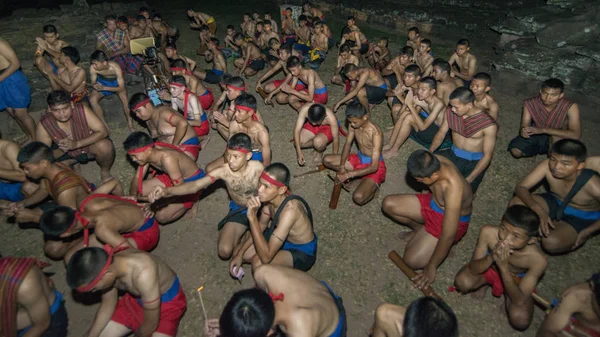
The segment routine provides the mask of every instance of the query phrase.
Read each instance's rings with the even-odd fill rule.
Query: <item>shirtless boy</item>
[[[321,104],[326,104],[328,99],[328,93],[327,88],[316,71],[311,69],[307,69],[303,68],[300,59],[295,56],[291,56],[288,60],[286,64],[289,74],[281,85],[268,95],[271,97],[277,93],[277,102],[286,102],[297,111],[307,102],[313,102]],[[305,87],[297,91],[296,85],[299,81]],[[291,81],[291,85],[287,83]],[[288,96],[286,97],[279,97],[281,96]]]
[[[439,154],[444,156],[451,160],[470,184],[474,195],[475,194],[491,162],[493,156],[498,126],[496,122],[487,112],[475,107],[475,94],[469,89],[460,86],[450,94],[450,109],[446,109],[445,116],[442,123],[429,148],[432,152],[439,149],[447,135],[448,130],[452,130],[452,149],[441,150]]]
[[[301,57],[298,51],[293,49],[288,45],[282,45],[277,52],[278,56],[276,61],[266,73],[257,81],[256,88],[263,88],[266,94],[271,94],[276,90],[284,83],[290,83],[292,76],[287,67],[287,62],[291,56]],[[283,80],[275,80],[268,83],[263,87],[263,82],[279,72],[282,71],[287,77]],[[301,90],[305,89],[304,83],[303,85],[299,80],[296,86],[297,90]],[[284,98],[282,95],[282,101],[276,101],[280,104],[287,104],[287,94]],[[269,100],[270,102],[273,96],[278,97],[273,94]]]
[[[564,97],[564,84],[560,79],[552,78],[543,82],[541,87],[540,94],[524,101],[523,110],[521,120],[521,127],[520,134],[511,141],[508,148],[514,158],[529,157],[547,153],[550,146],[560,139],[564,138],[577,139],[581,138],[581,124],[579,108],[577,104],[570,100]]]
[[[336,71],[330,80],[332,84],[344,86],[347,93],[351,91],[351,81],[344,73],[345,66],[348,64],[352,64],[358,67],[359,65],[359,60],[357,56],[351,53],[350,45],[345,44],[340,46],[338,59],[337,60],[337,66]]]
[[[184,78],[184,84],[187,90],[196,95],[200,105],[202,109],[206,110],[211,107],[214,102],[214,96],[211,90],[206,86],[195,76],[185,69],[185,62],[181,59],[171,62],[170,67],[172,76],[180,76]],[[168,93],[162,91],[158,96],[164,99],[169,100]]]
[[[20,150],[20,146],[12,141],[0,139],[0,209],[6,208],[9,204],[23,201],[27,197],[34,193],[38,188],[37,184],[29,181],[21,168],[17,160],[17,156]]]
[[[418,289],[425,289],[434,281],[437,269],[449,254],[451,248],[466,234],[471,217],[473,196],[469,184],[460,173],[452,162],[442,156],[436,155],[426,150],[417,150],[411,154],[407,161],[408,173],[419,182],[426,185],[431,193],[390,195],[385,198],[382,205],[382,212],[392,219],[412,229],[413,231],[403,234],[404,238],[409,240],[404,251],[404,260],[411,268],[424,270],[413,279]]]
[[[390,61],[389,56],[390,55],[388,47],[389,42],[387,37],[382,37],[379,41],[375,46],[369,48],[367,55],[367,59],[371,67],[381,72],[387,66]]]
[[[402,115],[404,113],[408,113],[408,107],[405,101],[413,99],[416,96],[419,86],[422,74],[421,70],[417,64],[411,64],[405,68],[401,83],[394,88],[394,95],[391,99],[391,109],[392,121],[396,124]]]
[[[296,33],[297,39],[294,45],[294,49],[299,50],[302,54],[306,54],[310,50],[310,46],[311,30],[307,23],[309,19],[304,15],[300,15],[298,19],[298,26],[296,29]]]
[[[264,168],[263,163],[251,159],[252,145],[250,137],[243,133],[236,133],[227,141],[226,163],[212,171],[203,178],[191,183],[187,183],[177,186],[164,188],[160,186],[156,186],[150,197],[151,202],[166,197],[196,193],[206,188],[219,179],[225,182],[230,199],[229,212],[226,216],[218,225],[219,232],[218,245],[218,254],[221,259],[228,260],[232,255],[234,249],[244,234],[249,228],[249,221],[246,215],[247,211],[246,206],[249,200],[256,195],[260,176]]]
[[[434,59],[430,54],[431,50],[431,41],[428,39],[423,39],[420,43],[418,48],[416,51],[414,59],[416,64],[420,67],[422,72],[424,76],[430,76],[432,72],[432,66]]]
[[[148,24],[146,17],[142,15],[138,15],[136,18],[136,24],[129,27],[128,33],[130,41],[133,40],[143,38],[153,38],[154,36],[152,26]]]
[[[216,22],[213,16],[211,16],[205,13],[200,12],[196,12],[191,9],[188,9],[186,14],[194,20],[194,22],[189,24],[191,28],[198,28],[206,24],[209,28],[210,34],[212,35],[216,34],[217,26]]]
[[[313,160],[313,164],[318,165],[322,163],[324,150],[325,151],[329,143],[333,142],[333,154],[339,153],[339,123],[333,111],[328,108],[324,105],[316,103],[307,103],[299,110],[298,117],[294,130],[294,144],[296,151],[297,159],[299,166],[304,166],[305,162],[304,155],[302,151],[303,148],[313,148],[315,151],[315,156]]]
[[[352,64],[347,64],[344,68],[344,73],[348,78],[349,80],[357,82],[349,93],[337,102],[333,109],[336,113],[341,105],[350,101],[351,100],[360,102],[367,110],[368,113],[370,113],[374,105],[379,104],[385,100],[387,91],[387,86],[380,73],[373,69],[369,68],[360,68]]]
[[[63,90],[70,94],[72,103],[79,103],[89,105],[88,91],[86,83],[86,75],[85,70],[77,65],[80,59],[79,51],[75,47],[69,46],[61,48],[58,59],[61,67],[56,75],[52,72],[46,74],[53,88],[56,87],[56,90]]]
[[[241,32],[243,35],[244,39],[248,38],[252,40],[255,35],[256,28],[254,20],[252,21],[250,13],[245,13],[243,17],[243,20],[241,24],[240,23]],[[235,45],[235,41],[233,39],[234,35],[233,34],[232,39]]]
[[[105,247],[103,248],[90,247],[77,251],[70,260],[67,269],[67,282],[71,288],[80,293],[101,292],[101,302],[94,320],[87,335],[91,337],[106,336],[127,336],[133,332],[140,336],[176,336],[180,320],[187,308],[186,297],[177,275],[165,262],[145,252],[127,247]],[[119,298],[119,291],[125,293]]]
[[[48,75],[50,72],[57,76],[61,66],[59,59],[62,48],[68,46],[68,43],[59,39],[58,31],[54,25],[48,24],[43,27],[43,38],[38,37],[36,38],[37,48],[34,58],[34,64],[38,69],[46,78],[50,79]],[[51,81],[50,82],[52,90],[57,90],[59,87]]]
[[[410,47],[414,50],[415,54],[418,50],[421,42],[423,38],[420,36],[420,32],[418,28],[419,27],[410,27],[408,31],[408,36],[407,34],[408,39],[406,45],[406,46]]]
[[[269,264],[260,266],[253,275],[257,287],[236,292],[226,305],[219,319],[211,319],[206,324],[205,331],[208,337],[225,336],[239,336],[243,334],[250,336],[266,336],[273,332],[279,330],[288,336],[325,337],[345,337],[347,330],[347,320],[342,298],[336,295],[326,283],[318,280],[304,272],[286,267]],[[244,319],[246,315],[255,319]]]
[[[185,77],[179,75],[175,75],[170,80],[169,85],[171,96],[171,102],[173,110],[183,111],[183,116],[194,129],[198,138],[202,140],[208,135],[210,128],[207,116],[199,102],[197,96],[186,89]]]
[[[596,171],[585,169],[585,163],[587,152],[585,145],[579,141],[570,139],[564,139],[554,143],[550,151],[548,159],[543,161],[516,186],[515,193],[516,197],[511,200],[511,204],[524,204],[534,210],[541,218],[540,231],[542,247],[551,254],[567,253],[578,248],[600,230],[600,178]],[[530,190],[545,180],[549,187],[549,191],[541,194],[532,194]]]
[[[134,131],[133,123],[133,119],[130,114],[130,111],[127,105],[128,99],[127,91],[123,77],[123,73],[119,65],[114,61],[109,61],[107,56],[103,51],[97,50],[91,55],[91,64],[89,69],[90,75],[90,82],[94,90],[92,92],[90,96],[90,102],[93,112],[107,125],[102,107],[100,105],[100,101],[105,97],[116,93],[121,101],[124,115],[125,115],[129,131]]]
[[[315,264],[317,249],[317,237],[313,229],[313,221],[311,209],[303,198],[289,193],[289,183],[291,176],[288,168],[283,163],[274,163],[266,167],[260,178],[258,188],[258,195],[251,198],[247,203],[247,215],[250,225],[250,236],[242,243],[241,247],[230,262],[230,274],[236,277],[243,262],[251,262],[253,271],[263,264],[272,264],[286,266],[304,271],[308,271]],[[257,213],[262,206],[261,212]]]
[[[311,68],[314,70],[318,70],[321,64],[325,61],[329,47],[329,43],[328,36],[324,33],[323,22],[318,21],[313,24],[313,28],[314,32],[311,36],[310,49],[306,55],[306,63],[310,63]]]
[[[161,15],[158,13],[154,13],[149,24],[153,31],[155,39],[156,37],[155,44],[161,51],[165,51],[164,50],[169,38],[169,32],[170,28],[162,19]]]
[[[194,129],[182,115],[178,113],[173,108],[165,106],[154,107],[148,96],[143,93],[135,93],[129,101],[129,105],[133,113],[140,119],[146,122],[146,126],[153,138],[160,142],[171,144],[182,150],[195,161],[200,150],[200,143]]]
[[[536,337],[559,337],[564,336],[562,331],[574,333],[581,332],[588,336],[600,336],[600,273],[595,273],[585,282],[579,283],[568,288],[560,295],[560,302],[546,317],[537,333]]]
[[[272,26],[270,21],[264,21],[263,24],[263,30],[258,40],[258,45],[261,50],[267,50],[268,52],[269,45],[269,41],[274,38],[279,41],[279,35],[275,32],[273,31]]]
[[[284,19],[282,20],[281,27],[282,41],[281,41],[283,45],[293,45],[296,41],[296,33],[297,27],[296,23],[292,17],[292,12],[293,14],[292,8],[287,7],[284,12]]]
[[[150,136],[143,132],[134,132],[128,136],[123,145],[133,162],[138,163],[138,169],[131,182],[129,195],[134,195],[140,197],[148,197],[156,186],[165,187],[181,185],[186,182],[198,180],[205,176],[204,171],[198,167],[192,159],[182,151],[168,143],[154,142]],[[157,222],[164,224],[171,223],[182,217],[187,211],[191,209],[200,198],[199,193],[193,193],[180,198],[171,199],[157,205],[155,215]],[[156,171],[161,171],[156,176],[143,180],[151,168]]]
[[[69,94],[61,90],[50,92],[47,98],[48,112],[41,117],[36,129],[36,139],[54,150],[57,163],[65,161],[70,165],[77,163],[86,163],[94,159],[100,168],[100,174],[103,182],[111,178],[110,170],[114,162],[115,156],[114,146],[108,135],[108,131],[104,123],[85,105],[71,102]]]
[[[215,123],[211,127],[216,128],[221,136],[226,140],[229,138],[229,123],[224,120],[222,122],[218,122],[215,116],[220,117],[219,115],[225,115],[227,121],[231,122],[234,118],[235,111],[235,100],[241,95],[246,92],[246,85],[244,81],[241,77],[233,76],[235,77],[229,77],[225,82],[220,84],[223,90],[223,92],[217,101],[213,104],[212,117],[211,122]],[[257,109],[254,114],[259,122],[264,123],[262,116]]]
[[[0,39],[0,111],[6,110],[12,118],[14,118],[27,136],[29,141],[35,140],[35,122],[28,113],[27,109],[31,101],[31,91],[26,77],[21,70],[21,64],[13,48],[7,41]]]
[[[476,108],[480,109],[487,112],[494,120],[497,120],[499,107],[497,103],[493,97],[488,93],[491,89],[491,82],[492,80],[490,75],[483,72],[479,72],[474,75],[470,85],[470,89],[472,90],[475,95],[475,100],[474,104]]]
[[[382,130],[370,120],[367,110],[363,105],[356,102],[351,102],[346,107],[346,116],[350,125],[346,141],[341,154],[329,154],[324,157],[323,162],[326,167],[337,172],[336,177],[340,182],[344,183],[350,179],[361,178],[360,183],[353,193],[353,201],[360,206],[364,205],[372,200],[381,184],[385,181],[386,170],[386,166],[381,155],[382,141]],[[349,154],[354,141],[356,141],[358,149],[358,154]]]
[[[187,71],[191,72],[195,71],[197,63],[196,61],[190,58],[183,55],[179,54],[176,44],[168,43],[165,48],[165,55],[169,62],[169,64],[177,60],[182,60],[185,66],[184,67]]]
[[[205,71],[198,70],[194,71],[194,75],[204,82],[211,84],[218,84],[221,80],[223,74],[227,72],[227,62],[224,55],[219,46],[220,44],[219,40],[215,38],[211,38],[208,48],[210,52],[206,58],[207,63],[213,62],[213,68]]]
[[[236,34],[235,27],[232,25],[228,25],[226,30],[226,34],[223,40],[225,44],[225,45],[221,50],[226,59],[231,58],[235,59],[236,58],[241,57],[241,54],[238,47],[234,44],[233,40],[233,36]]]
[[[351,43],[351,48],[354,55],[358,56],[363,55],[367,53],[369,49],[369,43],[366,37],[360,30],[356,25],[356,22],[354,16],[347,17],[347,27],[344,27],[342,31],[342,39],[339,45],[349,42]]]
[[[477,60],[475,56],[470,53],[470,44],[469,40],[465,39],[460,39],[457,43],[456,51],[453,54],[448,61],[453,67],[452,75],[463,80],[465,87],[469,87],[474,74],[477,72]]]
[[[452,92],[458,87],[454,80],[452,79],[451,74],[451,66],[446,60],[439,58],[433,61],[432,67],[433,66],[432,76],[438,81],[437,85],[436,94],[437,97],[443,100],[444,104],[447,106],[450,100],[449,97]],[[477,100],[477,93],[476,95],[476,102]]]
[[[244,74],[247,78],[256,75],[257,72],[264,69],[265,63],[261,56],[260,50],[253,42],[249,42],[244,39],[241,33],[237,33],[234,37],[234,42],[237,46],[241,48],[242,52],[242,58],[239,58],[234,61],[234,66],[239,69],[238,76]]]
[[[3,300],[0,304],[0,309],[3,315],[0,324],[0,329],[5,337],[20,336],[43,336],[66,337],[68,330],[68,318],[62,294],[54,288],[52,280],[41,271],[45,264],[34,258],[12,257],[0,257],[0,286],[3,290]]]
[[[378,306],[375,312],[374,322],[371,337],[404,337],[427,336],[459,337],[458,323],[455,314],[447,304],[442,301],[432,297],[422,297],[412,302],[408,307],[406,307],[385,303]]]
[[[325,21],[325,17],[323,12],[318,8],[314,7],[313,3],[309,2],[310,1],[305,1],[302,6],[304,14],[310,17],[315,18],[313,17],[318,17],[320,21]]]
[[[485,225],[481,227],[477,244],[471,261],[460,270],[455,279],[455,284],[460,293],[467,293],[479,289],[484,295],[488,285],[492,287],[492,294],[497,297],[504,294],[506,299],[505,306],[509,322],[515,329],[522,331],[528,328],[531,322],[534,308],[532,294],[536,287],[548,264],[547,258],[537,244],[537,238],[540,219],[534,211],[524,205],[512,205],[505,211],[500,226]]]
[[[384,158],[388,158],[397,157],[399,149],[409,137],[413,139],[418,143],[427,148],[430,146],[439,129],[444,119],[446,106],[442,100],[435,95],[437,83],[433,77],[425,77],[419,80],[419,86],[416,95],[412,95],[406,99],[405,104],[408,110],[404,110],[395,125],[389,141],[383,148],[383,154]]]

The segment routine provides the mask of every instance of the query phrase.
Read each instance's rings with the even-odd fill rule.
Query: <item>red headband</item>
[[[74,219],[71,225],[70,226],[64,233],[68,233],[69,232],[76,226],[77,222],[80,222],[84,228],[83,230],[84,232],[84,247],[88,247],[89,243],[89,231],[88,224],[89,226],[89,221],[82,216],[82,212],[81,212],[77,210],[74,213]]]
[[[269,296],[270,296],[273,302],[278,301],[283,301],[284,299],[284,294],[282,293],[278,294],[280,295],[276,295],[272,292],[269,292]]]
[[[171,70],[174,71],[186,71],[186,69],[184,68],[175,67],[171,67]]]
[[[234,90],[245,91],[246,91],[246,87],[244,86],[245,87],[240,87],[229,84],[228,83],[227,88],[229,88]]]
[[[238,151],[243,153],[246,154],[251,152],[241,147],[237,147],[233,148],[228,146],[227,149],[228,150]]]
[[[133,149],[132,149],[126,152],[130,155],[140,153],[146,151],[148,149],[153,147],[154,145],[155,144],[150,144],[139,148]]]
[[[263,171],[261,174],[260,178],[266,181],[272,185],[279,187],[287,187],[286,185],[276,180]]]
[[[136,105],[130,110],[134,111],[149,103],[150,103],[150,98],[148,98],[144,100]]]
[[[79,292],[89,292],[97,285],[112,263],[113,255],[118,252],[125,250],[129,248],[129,246],[121,246],[127,241],[125,240],[120,244],[113,249],[113,248],[106,244],[103,249],[108,253],[108,257],[105,264],[98,275],[92,281],[85,285],[79,286],[76,290]]]
[[[181,87],[186,87],[185,85],[177,82],[170,82],[169,84],[170,86]]]
[[[235,108],[239,110],[246,111],[255,111],[255,109],[253,108],[251,108],[247,106],[240,105],[236,105]]]

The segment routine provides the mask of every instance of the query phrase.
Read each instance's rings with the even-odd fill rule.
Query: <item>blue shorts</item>
[[[99,83],[104,86],[107,87],[117,88],[118,86],[118,82],[116,78],[114,79],[108,79],[98,75],[97,79],[97,83]],[[110,91],[104,91],[104,90],[100,93],[104,96],[108,96],[114,94],[114,92]]]
[[[23,183],[17,182],[0,182],[0,200],[8,200],[14,202],[18,202],[24,200],[24,196],[21,191]]]
[[[68,318],[66,310],[64,303],[63,295],[59,291],[55,290],[55,299],[50,307],[51,319],[50,325],[46,331],[42,335],[42,337],[63,337],[67,336],[68,326]],[[31,325],[25,328],[17,331],[17,337],[22,337],[31,329]]]
[[[262,162],[263,160],[263,156],[261,151],[252,151],[252,156],[250,160],[254,160]]]
[[[328,290],[334,301],[339,312],[339,316],[338,323],[336,330],[328,337],[346,337],[347,331],[346,313],[343,304],[343,300],[337,295],[333,291],[325,281],[320,281]]]
[[[51,67],[54,74],[57,75],[58,75],[58,69],[52,58],[48,55],[45,58]]]
[[[26,77],[21,70],[18,70],[0,83],[0,111],[9,108],[19,109],[20,108],[27,108],[31,102],[31,90]],[[4,72],[3,69],[0,74]]]

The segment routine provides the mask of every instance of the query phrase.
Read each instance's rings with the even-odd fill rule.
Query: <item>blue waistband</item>
[[[324,87],[317,89],[315,89],[314,93],[317,94],[322,94],[327,93],[327,88],[325,85]]]
[[[298,78],[297,84],[300,85],[307,86],[299,79]]]
[[[215,75],[220,76],[225,72],[222,70],[218,70],[220,69],[213,68],[212,71]]]
[[[143,225],[137,231],[137,232],[141,232],[146,230],[152,227],[155,221],[155,218],[153,217],[149,218],[148,218]]]
[[[237,204],[232,200],[230,198],[229,206],[229,210],[231,211],[235,211],[245,207],[246,206],[241,206]],[[246,214],[247,212],[247,210],[245,210],[240,213],[242,214]]]
[[[316,234],[314,234],[314,239],[311,241],[307,243],[302,244],[298,244],[290,243],[287,239],[282,248],[284,250],[288,250],[293,249],[301,251],[309,255],[314,256],[316,252],[318,239]]]
[[[483,152],[471,152],[458,148],[454,145],[452,145],[452,150],[455,155],[463,159],[465,159],[471,161],[480,160],[483,156]]]
[[[103,85],[103,86],[112,87],[118,87],[118,82],[116,78],[112,79],[109,79],[101,76],[97,76],[97,82]]]
[[[432,198],[429,205],[432,210],[436,212],[441,214],[445,214],[444,210],[441,209],[434,200],[433,197]],[[470,222],[471,216],[471,214],[468,215],[460,216],[459,221],[462,222]]]
[[[381,88],[387,90],[388,88],[386,83],[385,83],[380,86],[378,87]]]
[[[201,169],[200,168],[198,172],[197,172],[192,176],[188,178],[185,178],[184,181],[185,182],[195,181],[200,179],[204,177],[205,177],[205,172]]]
[[[207,115],[204,111],[201,116],[201,117],[200,121],[203,122],[207,121],[208,119],[207,120]]]
[[[250,160],[262,161],[263,160],[263,156],[261,151],[254,151],[253,149],[252,154],[252,156]]]
[[[192,137],[190,138],[184,142],[179,145],[200,145],[199,141],[197,137]]]
[[[63,295],[57,290],[55,290],[55,299],[51,306],[50,307],[50,311],[51,315],[53,315],[57,312],[60,307],[60,306],[64,299]],[[31,328],[32,327],[31,325],[17,331],[17,337],[21,337],[25,335]]]
[[[361,164],[370,164],[372,161],[371,156],[364,155],[359,149],[358,154]],[[379,162],[383,161],[383,158],[380,154]]]
[[[342,335],[342,331],[344,324],[344,318],[341,312],[339,312],[338,326],[337,324],[336,329],[329,337],[341,337]],[[331,296],[336,300],[339,298],[333,291],[327,283],[323,281],[320,282],[328,289],[328,290]],[[336,306],[337,308],[337,303]]]
[[[426,118],[430,115],[428,113],[423,110],[419,113],[419,114],[424,117]]]
[[[600,211],[586,211],[574,208],[575,207],[569,206],[567,205],[564,210],[564,214],[570,215],[581,219],[590,220],[595,220],[600,219]],[[554,197],[557,201],[560,206],[563,202],[559,199],[554,195],[553,194]]]
[[[211,93],[210,92],[208,89],[201,95],[199,96],[205,96]]]
[[[161,304],[162,306],[162,303],[166,303],[172,301],[177,295],[178,294],[181,287],[180,282],[178,276],[176,276],[171,286],[165,293],[160,296]],[[143,306],[143,303],[140,297],[139,299],[138,297],[137,301],[140,306]]]

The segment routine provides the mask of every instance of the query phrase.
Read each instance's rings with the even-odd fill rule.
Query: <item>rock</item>
[[[554,66],[552,70],[551,76],[563,80],[566,84],[573,88],[578,88],[585,79],[590,68],[594,62],[594,60],[585,56],[573,55],[566,57],[561,57]]]
[[[66,13],[70,13],[74,11],[75,7],[72,5],[60,5],[59,7],[62,12]]]
[[[11,16],[14,17],[21,17],[19,16],[26,17],[34,17],[37,15],[36,10],[35,8],[21,8],[23,9],[18,9],[12,12]]]
[[[519,9],[512,13],[504,20],[498,24],[490,26],[491,29],[499,33],[503,33],[520,36],[528,36],[547,26],[550,22],[555,21],[557,17],[562,11],[548,7],[544,7],[540,8],[538,7],[534,9],[529,8],[525,9]]]
[[[600,28],[596,20],[597,14],[596,10],[585,14],[567,19],[558,20],[548,25],[535,33],[536,39],[542,45],[551,48],[560,48],[569,45],[581,46],[597,38],[600,33]]]
[[[555,49],[551,49],[541,46],[532,38],[524,38],[508,43],[505,47],[505,53],[498,59],[493,62],[494,66],[500,69],[504,68],[517,70],[523,73],[540,79],[549,77],[552,74],[554,65],[558,62],[561,57],[565,57],[574,53],[569,50]]]
[[[111,3],[107,2],[103,2],[102,5],[103,10],[107,12],[109,12],[113,10],[112,7]]]
[[[581,88],[585,93],[592,94],[597,94],[600,90],[600,62],[594,62],[592,66],[588,70],[585,78],[581,84]]]
[[[562,8],[573,8],[586,2],[584,1],[586,0],[547,0],[547,5],[552,6],[556,6]]]
[[[594,42],[593,42],[576,50],[576,54],[581,55],[589,57],[595,60],[596,61],[600,62],[600,45]]]

